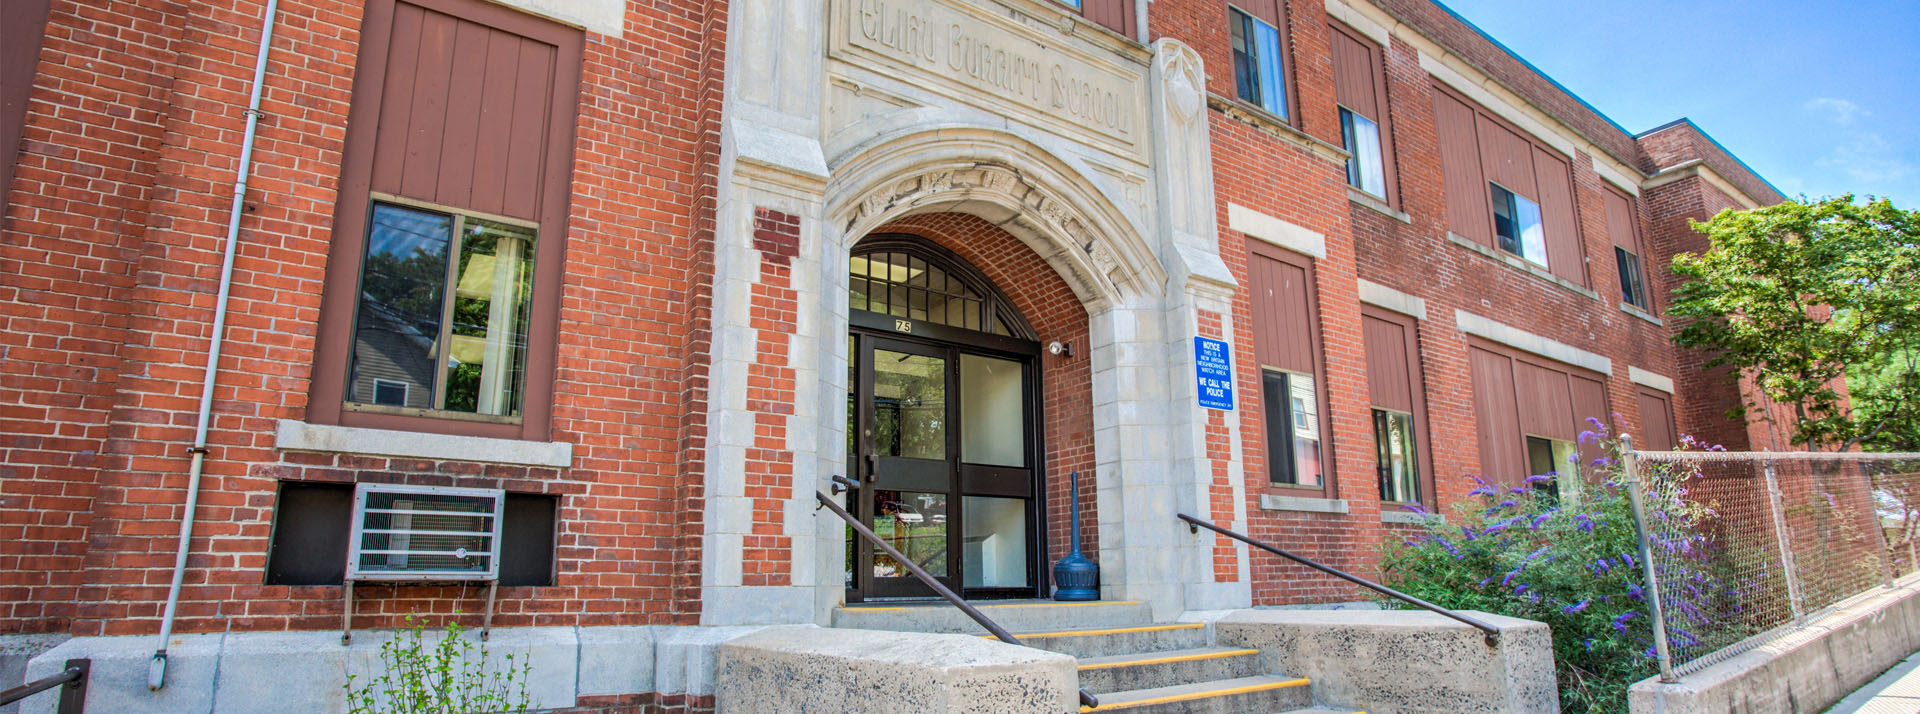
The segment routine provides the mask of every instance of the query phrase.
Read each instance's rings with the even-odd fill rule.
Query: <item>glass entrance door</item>
[[[957,346],[893,338],[857,331],[850,337],[849,470],[863,487],[848,494],[848,507],[882,539],[947,586],[970,596],[1032,596],[1035,591],[1034,484],[1032,363],[1028,359],[977,354]],[[913,578],[904,564],[848,532],[847,546],[849,599],[932,597],[934,593]]]

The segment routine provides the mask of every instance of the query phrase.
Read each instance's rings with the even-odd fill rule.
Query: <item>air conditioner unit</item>
[[[346,579],[350,581],[497,581],[505,491],[498,489],[485,489],[364,484],[356,486]]]

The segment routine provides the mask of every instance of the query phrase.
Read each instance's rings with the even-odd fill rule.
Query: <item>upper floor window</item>
[[[323,300],[308,419],[319,423],[536,440],[548,437],[559,306],[561,240],[566,228],[583,32],[481,0],[371,0],[362,32]]]
[[[1494,220],[1494,231],[1500,249],[1524,258],[1543,267],[1548,266],[1546,250],[1545,234],[1540,208],[1538,204],[1495,183],[1490,183],[1490,188]]]
[[[1638,225],[1632,199],[1623,192],[1608,186],[1603,194],[1609,237],[1613,244],[1622,303],[1650,312],[1653,308],[1643,279],[1642,250],[1639,241]]]
[[[1273,17],[1259,17],[1237,8],[1229,8],[1229,26],[1232,48],[1237,97],[1283,119],[1287,118],[1287,104],[1284,86],[1284,52],[1282,36],[1278,29],[1278,8],[1270,11]]]
[[[1449,230],[1455,235],[1484,247],[1515,255],[1574,285],[1587,285],[1586,256],[1581,243],[1575,210],[1570,165],[1566,156],[1436,82],[1434,86],[1435,128],[1439,139]]]
[[[1615,254],[1623,303],[1644,310],[1651,310],[1642,278],[1640,260],[1638,256],[1620,247],[1615,247]]]
[[[1347,162],[1347,179],[1350,186],[1392,203],[1389,175],[1391,168],[1388,132],[1382,130],[1387,118],[1384,75],[1380,47],[1336,21],[1329,20],[1329,33],[1343,147],[1351,154]]]

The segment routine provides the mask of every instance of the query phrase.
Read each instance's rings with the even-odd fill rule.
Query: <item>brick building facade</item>
[[[47,646],[97,653],[146,678],[154,650],[173,650],[164,688],[116,694],[149,711],[183,711],[213,698],[214,660],[351,662],[359,650],[315,633],[396,626],[409,614],[479,623],[490,605],[495,636],[580,675],[539,693],[547,706],[701,708],[711,699],[711,647],[734,626],[823,622],[845,601],[926,595],[812,502],[841,473],[872,484],[848,504],[977,598],[1047,595],[1050,563],[1067,552],[1068,479],[1080,475],[1085,552],[1103,565],[1102,597],[1150,601],[1156,613],[1352,599],[1349,588],[1189,531],[1173,514],[1187,512],[1365,575],[1410,502],[1443,511],[1465,495],[1467,472],[1514,480],[1572,453],[1584,418],[1614,422],[1656,447],[1689,432],[1735,448],[1769,443],[1761,425],[1727,421],[1725,380],[1668,342],[1669,256],[1703,247],[1685,222],[1784,198],[1689,121],[1631,134],[1445,8],[1428,0],[1249,0],[768,0],[756,3],[595,0],[24,0],[5,9],[5,225],[0,257],[0,624],[10,679]],[[353,568],[405,570],[407,540],[343,568],[366,483],[501,492],[495,601],[486,580],[346,583]],[[1231,408],[1214,408],[1194,376],[1206,340],[1224,341],[1232,360]],[[271,21],[256,137],[244,159],[256,51]],[[217,310],[226,320],[207,408],[200,404]],[[290,694],[338,699],[339,678],[315,675]],[[385,496],[425,523],[431,496]],[[252,654],[212,633],[245,634],[275,654]],[[243,160],[250,175],[237,218],[229,209]],[[193,525],[182,569],[174,562],[185,515]]]

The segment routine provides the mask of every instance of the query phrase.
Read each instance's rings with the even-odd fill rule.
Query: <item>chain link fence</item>
[[[1644,486],[1633,490],[1641,537],[1641,557],[1663,677],[1670,681],[1755,648],[1772,632],[1819,617],[1847,599],[1886,585],[1916,569],[1916,535],[1920,533],[1920,454],[1683,451],[1679,452],[1631,451],[1627,460],[1628,478],[1637,478]]]

